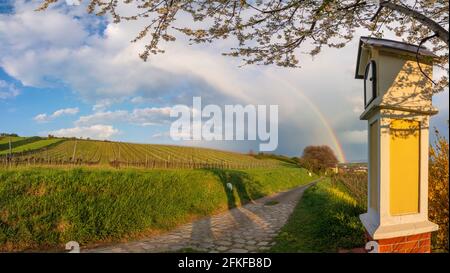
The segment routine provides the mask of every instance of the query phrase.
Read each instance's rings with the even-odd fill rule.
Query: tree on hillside
[[[335,167],[338,162],[338,160],[332,149],[326,145],[320,146],[308,146],[304,148],[302,156],[300,159],[300,164],[304,167],[315,172],[322,172],[331,167]]]
[[[449,0],[393,0],[389,1],[363,0],[228,0],[97,0],[84,0],[88,2],[87,11],[92,14],[103,15],[109,14],[116,23],[129,20],[143,20],[145,26],[134,41],[146,39],[146,45],[140,55],[143,60],[147,60],[150,55],[165,52],[160,46],[161,41],[175,41],[175,31],[187,34],[194,43],[210,42],[220,39],[234,38],[238,46],[223,54],[242,58],[246,64],[274,64],[285,67],[295,67],[299,65],[298,56],[301,50],[312,55],[318,54],[324,46],[340,48],[346,45],[352,39],[356,29],[367,29],[374,37],[382,37],[385,30],[392,31],[406,42],[418,44],[429,42],[434,52],[441,57],[435,64],[447,71],[435,85],[435,90],[439,91],[448,85],[448,75],[449,17]],[[41,0],[42,4],[38,10],[45,10],[49,5],[65,1],[61,0]],[[190,14],[191,22],[183,22],[183,26],[178,26],[175,20]],[[130,8],[136,11],[129,15]]]

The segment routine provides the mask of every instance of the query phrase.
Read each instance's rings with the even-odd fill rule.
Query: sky
[[[130,43],[142,28],[142,22],[123,22],[115,25],[108,17],[98,17],[86,14],[84,6],[69,6],[62,4],[43,12],[35,12],[36,1],[20,1],[0,0],[0,132],[16,133],[24,136],[41,135],[75,136],[143,143],[156,143],[203,146],[243,152],[258,151],[258,143],[254,141],[173,141],[168,135],[171,122],[170,109],[177,104],[192,105],[192,96],[201,96],[203,104],[279,105],[279,144],[275,153],[298,157],[307,145],[329,145],[343,161],[365,161],[367,157],[367,122],[358,120],[363,108],[363,82],[354,78],[359,36],[370,34],[363,30],[359,31],[354,40],[342,49],[325,49],[314,58],[299,51],[301,68],[282,68],[274,66],[241,66],[241,60],[221,55],[233,46],[233,41],[218,41],[212,44],[191,45],[180,35],[175,43],[162,44],[166,53],[153,56],[145,63],[137,56],[143,49],[144,43]],[[437,127],[448,139],[448,90],[434,96],[433,102],[440,112],[431,119],[431,127]],[[183,17],[177,23],[183,24]]]

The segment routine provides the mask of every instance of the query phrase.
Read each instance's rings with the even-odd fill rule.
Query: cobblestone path
[[[188,224],[185,224],[169,232],[140,240],[89,249],[81,250],[81,252],[176,252],[185,249],[191,249],[203,252],[232,252],[236,253],[257,252],[263,252],[269,249],[273,244],[273,240],[292,212],[304,191],[310,184],[308,185],[299,187],[267,197],[256,200],[241,207],[234,208],[222,213],[200,219]]]

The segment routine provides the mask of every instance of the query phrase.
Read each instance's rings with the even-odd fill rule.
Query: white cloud
[[[61,109],[57,110],[50,115],[48,115],[45,113],[40,114],[36,115],[33,119],[38,122],[42,123],[44,122],[48,122],[64,115],[74,115],[78,113],[79,111],[78,107],[74,107],[76,108],[69,108]]]
[[[80,0],[65,0],[68,6],[69,5],[76,6],[81,4]]]
[[[206,45],[188,46],[185,38],[164,46],[167,53],[154,56],[146,63],[137,57],[143,49],[143,43],[129,43],[142,28],[144,22],[123,22],[119,24],[107,23],[103,35],[94,34],[86,28],[88,19],[84,16],[74,20],[71,11],[79,9],[84,13],[83,6],[64,10],[54,9],[37,14],[26,4],[16,16],[0,17],[0,29],[11,27],[15,31],[4,33],[0,30],[0,39],[7,41],[0,45],[0,64],[7,73],[26,84],[34,86],[51,86],[58,82],[77,92],[83,99],[97,102],[93,107],[94,114],[79,119],[75,126],[89,126],[95,124],[109,124],[119,121],[130,122],[144,126],[161,122],[165,117],[151,118],[141,112],[105,111],[112,104],[131,97],[130,103],[147,103],[156,102],[160,105],[172,105],[173,101],[190,104],[194,93],[205,98],[205,103],[274,104],[280,105],[280,118],[287,129],[283,131],[286,135],[280,146],[283,153],[294,153],[311,139],[333,146],[330,136],[325,125],[317,122],[318,113],[310,106],[315,103],[336,131],[356,129],[353,122],[359,122],[348,101],[347,96],[360,96],[359,82],[355,83],[352,71],[347,71],[348,64],[353,64],[356,54],[357,43],[346,49],[324,52],[313,62],[311,58],[300,54],[303,69],[289,69],[270,66],[247,66],[238,69],[241,60],[222,56],[221,52],[227,51],[231,45],[229,41],[217,41],[214,46]],[[37,24],[46,17],[55,26],[39,30],[42,36],[36,37],[30,24]],[[66,29],[75,29],[74,37],[69,40],[63,40],[67,33]],[[314,136],[308,137],[307,133],[314,132]],[[181,19],[178,24],[187,23]],[[338,110],[334,105],[342,105]],[[153,112],[149,116],[159,116]]]
[[[51,134],[60,137],[79,137],[95,139],[108,139],[113,136],[120,132],[112,126],[108,125],[96,124],[98,125],[86,126],[78,126],[71,128],[66,128],[48,132]]]
[[[349,103],[352,105],[352,109],[353,113],[357,114],[358,115],[362,113],[363,113],[364,109],[364,101],[362,96],[356,96],[348,98]]]
[[[73,115],[78,113],[79,111],[80,110],[76,107],[77,108],[67,108],[58,110],[53,113],[52,116],[54,118],[67,114],[68,115]]]
[[[345,131],[340,134],[340,140],[341,138],[343,142],[347,143],[358,144],[362,144],[367,142],[367,130],[351,130],[349,131]]]
[[[79,119],[74,123],[78,126],[89,125],[100,123],[106,124],[116,122],[120,122],[124,120],[128,117],[128,112],[123,110],[119,110],[117,111],[98,112],[90,115],[84,116],[79,117]]]
[[[165,138],[170,137],[170,132],[159,132],[154,134],[150,137],[155,138]],[[191,135],[186,135],[186,137],[188,137]],[[184,137],[180,135],[180,138]]]
[[[93,114],[85,116],[82,116],[74,123],[78,126],[83,126],[100,123],[104,124],[108,124],[120,122],[126,122],[143,126],[155,125],[158,124],[169,122],[171,107],[164,107],[160,108],[156,107],[151,108],[137,108],[130,112],[125,110],[110,111],[102,112],[97,112]]]
[[[177,86],[187,81],[198,81],[206,83],[218,91],[243,97],[247,96],[241,90],[252,85],[244,81],[236,71],[238,63],[222,56],[217,52],[212,53],[205,50],[206,46],[198,48],[186,47],[186,44],[170,44],[168,48],[169,54],[154,57],[150,62],[143,62],[137,55],[143,48],[143,43],[129,43],[143,27],[143,22],[125,22],[119,25],[108,23],[103,36],[91,33],[86,27],[85,16],[75,20],[69,10],[50,9],[44,12],[34,12],[34,4],[22,4],[16,15],[0,17],[0,30],[0,37],[7,42],[0,44],[0,64],[7,73],[20,80],[24,85],[38,87],[54,86],[56,82],[65,84],[81,94],[85,98],[119,98],[125,96],[134,96],[141,91],[148,97],[156,98],[166,95],[171,87],[173,93],[190,92],[186,90],[174,90]],[[106,110],[100,105],[95,106],[96,110]],[[70,29],[70,35],[66,34]]]
[[[145,98],[141,96],[137,96],[132,98],[131,97],[130,102],[134,104],[139,104],[152,102],[152,100],[147,98]]]
[[[15,97],[19,95],[20,94],[20,90],[12,83],[9,83],[3,80],[0,80],[0,99],[6,99]]]
[[[43,113],[44,114],[39,114],[34,117],[33,119],[38,122],[48,122],[49,120],[49,116],[47,114]]]
[[[105,99],[97,102],[92,108],[92,110],[96,112],[99,111],[104,111],[113,104],[113,101],[106,99]]]
[[[130,102],[138,104],[156,102],[160,105],[172,105],[172,100],[190,103],[194,92],[209,99],[209,103],[235,102],[242,104],[276,104],[280,105],[280,140],[280,152],[294,154],[303,146],[312,143],[333,145],[330,133],[323,121],[328,119],[328,125],[336,131],[341,141],[360,145],[363,140],[360,129],[363,122],[358,120],[362,109],[362,81],[354,79],[353,72],[358,43],[357,38],[344,49],[326,49],[312,60],[309,56],[299,53],[302,69],[291,69],[268,66],[247,66],[239,69],[240,60],[220,55],[231,46],[229,41],[219,41],[213,44],[188,46],[184,38],[164,46],[167,53],[154,56],[146,63],[137,57],[143,49],[143,43],[129,43],[142,29],[143,22],[122,22],[118,24],[107,23],[103,36],[90,29],[99,23],[85,14],[84,0],[82,6],[65,9],[54,8],[43,12],[35,12],[32,1],[16,1],[16,15],[0,15],[0,65],[6,72],[26,85],[40,87],[61,84],[73,90],[85,100],[94,102],[92,115],[82,117],[74,124],[79,127],[118,122],[129,122],[145,126],[159,123],[167,119],[163,113],[151,113],[118,110],[105,112],[112,104],[123,102],[125,98],[131,98]],[[42,114],[38,119],[47,120],[47,114]],[[181,19],[178,24],[186,23]],[[74,18],[75,13],[81,17]]]

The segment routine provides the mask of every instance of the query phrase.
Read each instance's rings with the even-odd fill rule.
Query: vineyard
[[[347,172],[343,173],[340,173],[333,176],[332,179],[333,183],[338,183],[338,182],[342,183],[359,204],[363,207],[366,207],[367,203],[367,182],[368,180],[367,173],[355,172]]]
[[[118,142],[73,139],[45,138],[24,138],[18,137],[11,140],[11,151],[9,147],[9,140],[4,138],[0,140],[0,161],[0,166],[8,167],[34,165],[88,165],[111,166],[116,168],[125,167],[164,168],[210,168],[233,169],[255,168],[277,166],[281,163],[277,160],[267,159],[258,159],[250,155],[204,148],[167,145],[143,144],[137,144]]]

